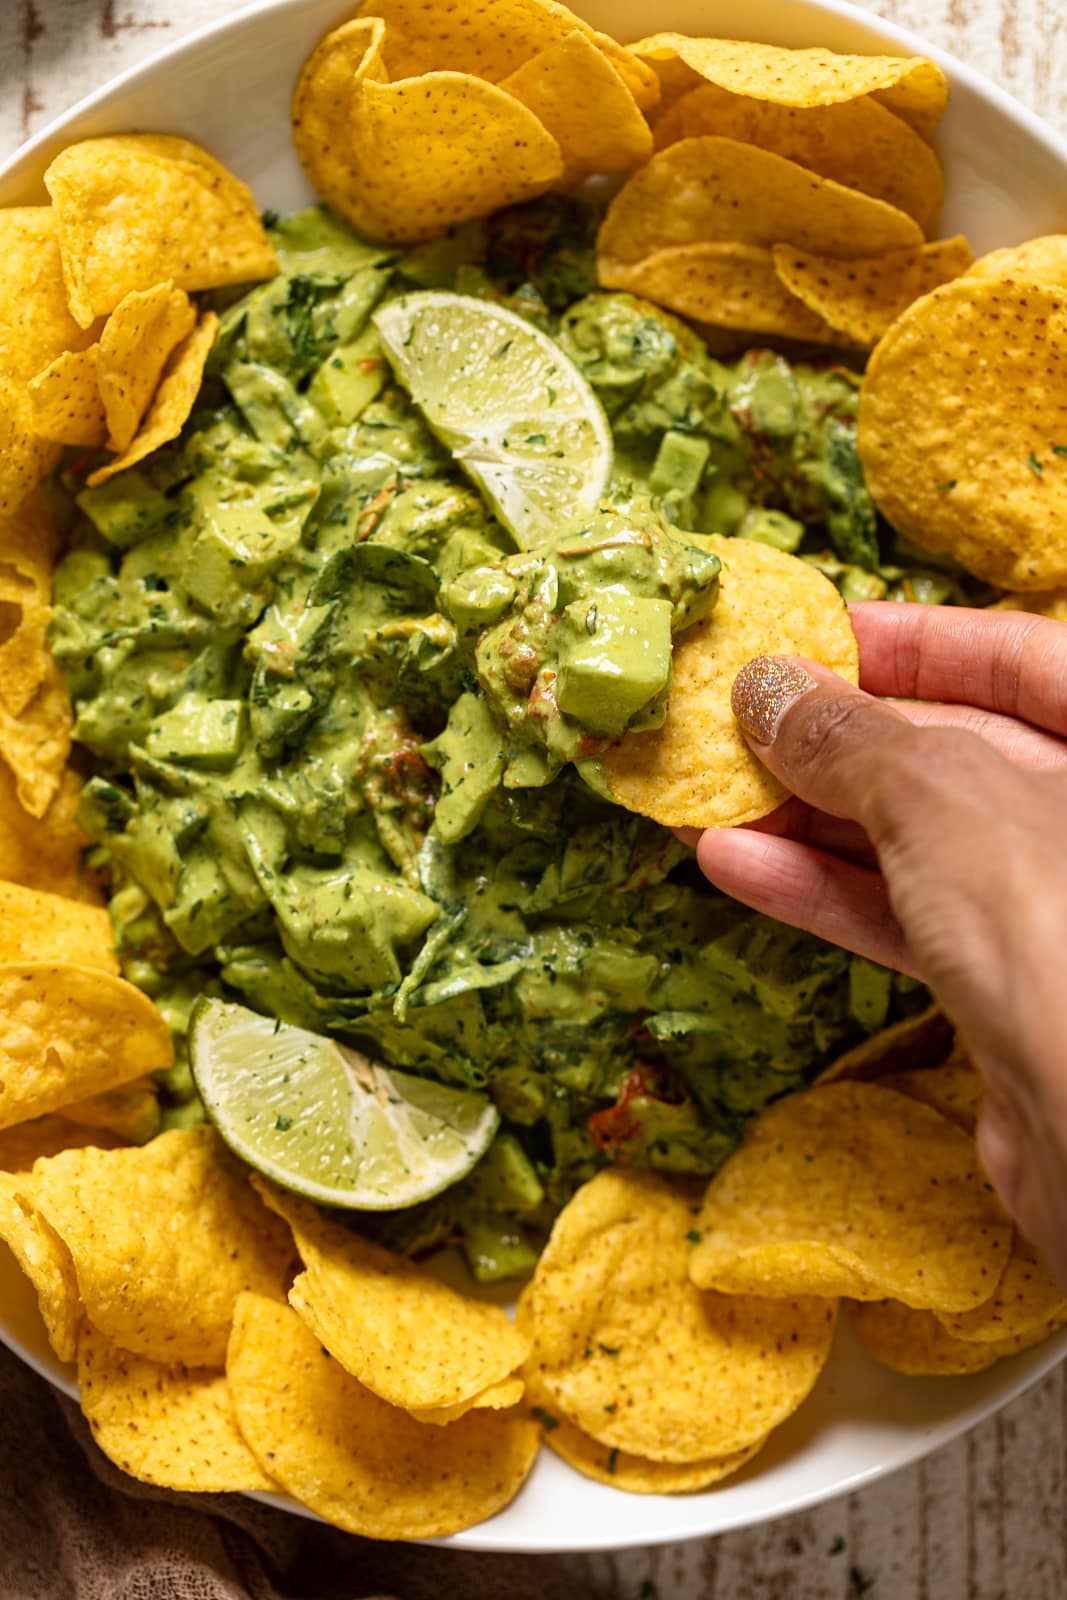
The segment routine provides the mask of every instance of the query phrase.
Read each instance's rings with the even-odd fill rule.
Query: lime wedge
[[[600,403],[583,375],[549,337],[512,312],[476,297],[424,290],[387,302],[373,318],[397,378],[408,389],[430,427],[478,487],[522,549],[545,542],[564,522],[596,510],[612,466],[612,436]]]
[[[192,1068],[204,1105],[224,1140],[238,1156],[270,1179],[324,1205],[362,1210],[388,1210],[404,1207],[433,1196],[465,1176],[485,1152],[498,1126],[498,1113],[487,1096],[382,1067],[336,1041],[216,999],[200,999],[194,1009],[188,1038]]]

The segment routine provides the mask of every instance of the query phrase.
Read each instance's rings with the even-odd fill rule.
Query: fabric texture
[[[478,1555],[429,1547],[380,1544],[351,1536],[240,1496],[175,1494],[136,1483],[110,1464],[94,1444],[79,1410],[0,1346],[0,1595],[3,1600],[393,1600],[441,1600],[442,1596],[476,1600],[573,1600],[573,1576],[568,1580],[562,1564],[549,1558]]]

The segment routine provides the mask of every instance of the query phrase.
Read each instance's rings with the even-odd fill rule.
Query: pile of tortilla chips
[[[610,207],[598,240],[600,282],[607,287],[633,291],[708,325],[838,346],[869,347],[913,299],[965,270],[973,256],[962,238],[927,243],[944,197],[942,171],[928,141],[945,106],[946,84],[940,68],[926,58],[861,57],[662,32],[629,47],[659,77],[660,97],[652,122],[656,153],[620,190]]]
[[[283,1490],[344,1529],[374,1538],[405,1539],[443,1536],[492,1515],[513,1497],[531,1469],[538,1447],[538,1428],[519,1405],[529,1341],[498,1307],[462,1297],[419,1267],[364,1241],[295,1198],[251,1182],[211,1128],[171,1129],[138,1149],[50,1116],[0,1134],[0,1233],[35,1289],[49,1339],[59,1359],[76,1362],[82,1407],[99,1447],[123,1470],[148,1483],[185,1491]]]
[[[658,100],[658,81],[652,67],[553,0],[471,0],[461,7],[442,7],[433,0],[366,0],[356,18],[325,36],[305,64],[293,98],[293,133],[297,151],[315,189],[336,212],[367,238],[402,243],[432,238],[454,224],[577,182],[592,173],[625,172],[650,155],[653,139],[643,113]]]
[[[1056,616],[1054,590],[1067,582],[1067,235],[1055,235],[996,251],[976,261],[967,273],[919,298],[889,329],[872,356],[861,390],[857,443],[872,497],[896,528],[922,548],[951,556],[976,576],[1001,587],[1025,592],[1018,604]]]
[[[88,477],[90,484],[102,482],[177,436],[192,407],[218,324],[213,312],[198,313],[188,293],[243,283],[271,275],[277,267],[250,190],[197,145],[172,135],[126,134],[86,140],[61,151],[44,174],[52,204],[0,209],[0,516],[13,513],[60,460],[64,446],[76,446],[93,457],[104,446],[113,454]],[[180,215],[182,227],[167,226]]]
[[[701,1202],[690,1181],[619,1169],[605,1171],[583,1187],[562,1213],[519,1308],[519,1326],[533,1344],[525,1372],[528,1397],[548,1445],[585,1475],[632,1492],[660,1493],[705,1487],[741,1469],[806,1398],[827,1360],[841,1299],[861,1340],[876,1359],[906,1374],[973,1374],[1067,1326],[1067,1299],[1035,1252],[1003,1212],[979,1165],[972,1142],[982,1082],[935,1010],[898,1025],[832,1065],[813,1089],[776,1102],[751,1124],[745,1142],[712,1179]]]

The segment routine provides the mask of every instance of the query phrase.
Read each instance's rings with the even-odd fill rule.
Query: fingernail
[[[735,678],[731,699],[732,710],[743,732],[756,743],[766,745],[773,742],[781,716],[798,697],[815,686],[815,680],[789,657],[759,656],[745,665]]]

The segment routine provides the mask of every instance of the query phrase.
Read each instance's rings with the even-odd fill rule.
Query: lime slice
[[[373,319],[395,372],[422,411],[429,426],[473,480],[522,549],[544,542],[566,521],[596,510],[612,466],[612,435],[600,404],[587,380],[549,337],[512,312],[484,300],[446,292],[422,291],[393,300],[376,312]]]
[[[487,1096],[382,1067],[334,1040],[215,999],[202,999],[195,1006],[188,1035],[192,1070],[207,1111],[227,1144],[246,1162],[281,1185],[325,1205],[362,1210],[388,1210],[408,1206],[435,1195],[467,1174],[489,1147],[500,1117]]]

